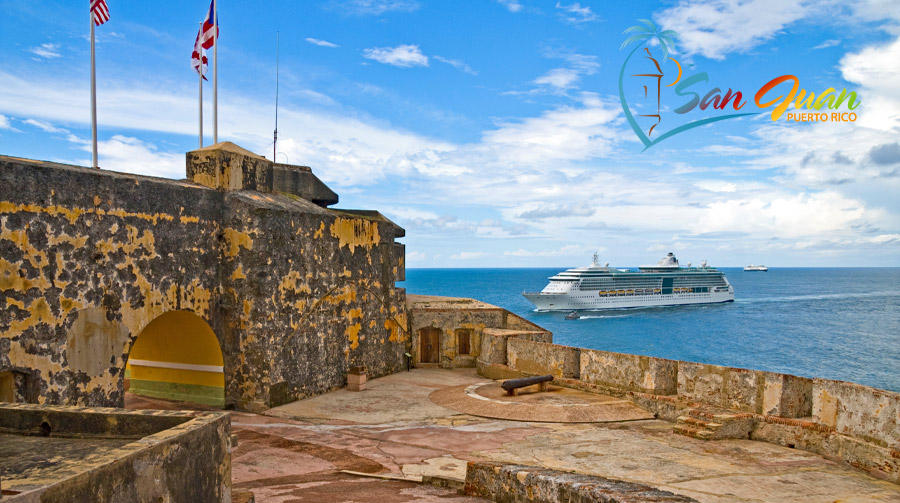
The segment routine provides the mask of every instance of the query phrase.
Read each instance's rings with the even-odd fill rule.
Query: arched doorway
[[[215,333],[205,321],[194,313],[186,311],[170,311],[157,317],[142,330],[132,347],[126,368],[126,376],[129,380],[129,392],[139,395],[218,406],[224,406],[224,389],[223,356]]]

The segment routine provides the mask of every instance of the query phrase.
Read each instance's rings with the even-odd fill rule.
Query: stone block
[[[900,451],[900,394],[851,383],[824,379],[814,379],[812,394],[812,414],[819,423],[833,428],[840,433],[868,441],[880,446]]]
[[[347,378],[348,382],[348,389],[351,391],[361,391],[365,389],[367,380],[366,367],[362,366],[351,367],[348,372]]]
[[[273,192],[273,173],[272,162],[263,157],[248,151],[230,142],[219,143],[186,153],[186,170],[187,178],[193,182],[210,188],[222,190],[252,190],[264,192]]]
[[[532,341],[516,338],[512,338],[507,341],[507,362],[510,367],[528,374],[549,374],[555,377],[578,378],[580,373],[580,348],[557,345],[543,342]]]
[[[480,497],[499,502],[565,503],[586,503],[590,502],[619,503],[653,502],[662,503],[680,503],[697,502],[694,499],[658,489],[650,486],[603,477],[565,472],[536,467],[488,462],[470,462],[467,467],[464,491],[467,495]]]
[[[633,355],[602,351],[582,349],[580,353],[580,368],[581,380],[586,382],[630,391],[634,391],[665,395],[674,394],[676,389],[677,362],[669,360],[640,355]]]

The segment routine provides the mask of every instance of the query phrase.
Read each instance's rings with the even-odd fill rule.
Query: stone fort
[[[226,142],[186,153],[187,180],[179,181],[0,156],[0,350],[0,400],[51,405],[123,406],[126,385],[139,394],[249,410],[260,410],[343,386],[350,367],[365,367],[372,378],[401,370],[408,341],[405,292],[394,284],[404,279],[404,246],[396,241],[405,231],[376,211],[333,209],[339,198],[306,167],[278,164]]]

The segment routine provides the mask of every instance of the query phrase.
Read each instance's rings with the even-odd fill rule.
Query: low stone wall
[[[552,335],[550,332],[529,330],[513,329],[485,328],[481,343],[481,347],[479,361],[486,364],[499,364],[506,365],[508,356],[508,340],[513,339],[551,343],[552,341]]]
[[[783,374],[689,362],[678,362],[677,383],[677,394],[686,398],[733,410],[785,417],[806,417],[811,415],[812,397],[812,379]]]
[[[507,340],[507,360],[509,366],[527,373],[540,374],[549,374],[555,377],[574,378],[579,378],[580,372],[580,348],[558,345],[545,342],[533,341],[517,338],[512,338]]]
[[[581,373],[581,380],[588,383],[634,391],[665,395],[676,394],[676,377],[678,373],[677,361],[639,355],[635,355],[585,349],[581,351],[580,359]]]
[[[812,414],[817,422],[835,429],[837,432],[868,441],[900,452],[900,394],[877,389],[852,383],[822,379],[814,379],[812,389]]]
[[[0,433],[7,435],[6,442],[14,442],[19,435],[27,445],[41,447],[33,439],[43,437],[73,438],[87,445],[95,441],[99,447],[95,454],[87,457],[59,449],[59,444],[48,442],[45,462],[35,461],[35,454],[30,455],[33,466],[18,464],[4,474],[3,487],[5,495],[1,501],[13,503],[88,501],[119,503],[158,501],[185,501],[205,503],[225,503],[231,501],[231,432],[229,415],[221,412],[151,411],[128,411],[121,409],[48,406],[25,404],[0,404]],[[103,442],[119,441],[120,446],[103,448]],[[48,471],[48,467],[63,465],[64,469]]]
[[[480,497],[503,503],[586,503],[591,502],[614,503],[650,502],[661,503],[680,503],[697,502],[694,499],[644,485],[596,476],[585,475],[527,466],[506,464],[491,462],[469,462],[467,467],[465,491],[467,495]]]
[[[813,380],[792,375],[665,359],[647,356],[577,348],[552,344],[518,333],[503,333],[500,338],[484,337],[481,359],[486,363],[504,365],[527,374],[551,374],[557,377],[574,378],[591,385],[620,390],[658,395],[677,395],[685,399],[731,410],[784,417],[808,417],[812,415]]]
[[[900,394],[850,383],[823,379],[812,379],[785,374],[570,347],[552,344],[532,334],[506,330],[485,337],[478,369],[481,375],[495,380],[539,374],[553,374],[558,385],[591,392],[630,398],[662,419],[673,421],[695,409],[721,409],[744,414],[752,439],[801,449],[844,461],[875,476],[900,484]]]

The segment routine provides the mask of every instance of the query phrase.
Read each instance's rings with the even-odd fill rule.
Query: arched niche
[[[130,392],[138,395],[224,407],[224,380],[222,352],[217,338],[210,326],[200,317],[190,311],[169,311],[155,318],[141,331],[131,348],[125,374]]]

